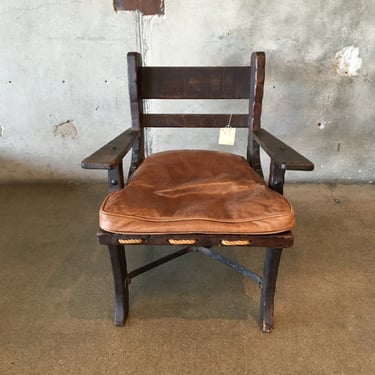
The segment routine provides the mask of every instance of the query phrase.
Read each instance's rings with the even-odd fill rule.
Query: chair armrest
[[[310,171],[314,169],[314,164],[299,153],[265,130],[261,129],[253,132],[253,136],[255,140],[264,150],[270,157],[273,161],[283,169],[288,170],[299,170]]]
[[[81,162],[81,167],[87,169],[105,169],[110,170],[116,167],[121,161],[141,134],[140,131],[136,131],[130,128],[124,132],[117,137],[112,140],[94,153],[86,158]]]

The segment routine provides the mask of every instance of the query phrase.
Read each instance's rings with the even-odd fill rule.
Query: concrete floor
[[[0,274],[0,374],[375,374],[375,291],[374,254],[375,190],[374,185],[287,185],[286,192],[297,212],[296,242],[294,248],[285,250],[280,267],[275,309],[275,331],[271,334],[262,334],[257,324],[259,292],[255,283],[199,254],[189,254],[136,279],[131,284],[131,298],[130,317],[125,328],[117,328],[112,325],[113,299],[110,266],[105,248],[96,244],[97,208],[105,192],[104,185],[1,185],[0,190],[1,227]],[[223,253],[259,271],[263,249],[222,249]],[[128,252],[130,267],[151,258],[150,250],[132,247]],[[156,249],[158,254],[165,253],[165,249]]]

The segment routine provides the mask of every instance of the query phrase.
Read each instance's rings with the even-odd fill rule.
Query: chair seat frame
[[[118,234],[100,230],[97,234],[98,242],[108,247],[113,272],[115,295],[115,311],[114,324],[118,326],[124,325],[129,313],[129,285],[133,278],[188,253],[197,252],[208,256],[259,284],[260,290],[260,324],[263,332],[271,332],[274,325],[274,298],[279,266],[282,250],[293,245],[294,237],[291,231],[276,234],[256,235],[212,234],[160,234],[156,235]],[[108,189],[110,193],[124,188],[125,184],[122,162],[126,154],[131,150],[132,158],[128,176],[132,174],[144,160],[144,127],[166,127],[220,127],[228,117],[224,115],[159,115],[143,113],[143,100],[150,98],[176,99],[181,97],[181,91],[184,91],[184,99],[209,98],[211,94],[207,94],[213,87],[206,84],[204,93],[188,90],[184,87],[176,85],[164,90],[162,79],[170,85],[174,77],[183,75],[185,80],[189,73],[193,76],[206,77],[205,71],[200,68],[185,70],[177,68],[142,67],[141,56],[137,53],[128,53],[128,74],[132,121],[131,127],[82,161],[82,167],[89,169],[105,169],[108,173]],[[260,147],[270,156],[270,171],[268,186],[282,195],[286,170],[311,171],[314,167],[313,163],[299,153],[265,130],[260,127],[265,69],[265,52],[254,52],[251,57],[251,68],[242,67],[230,68],[214,68],[208,73],[224,76],[236,76],[248,73],[248,81],[237,79],[238,85],[233,85],[215,94],[215,98],[249,98],[249,115],[233,115],[237,126],[247,126],[249,130],[247,156],[248,164],[263,178],[260,156]],[[262,275],[257,274],[249,269],[223,256],[211,248],[238,246],[242,248],[255,247],[266,248]],[[125,249],[126,245],[137,246],[167,246],[178,247],[177,251],[134,270],[128,272]]]

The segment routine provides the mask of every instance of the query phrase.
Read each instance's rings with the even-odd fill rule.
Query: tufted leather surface
[[[292,229],[295,223],[294,210],[284,197],[266,186],[262,178],[251,169],[244,158],[233,154],[215,151],[187,150],[161,152],[149,156],[135,172],[125,188],[107,196],[101,207],[99,215],[99,225],[103,230],[115,233],[134,234],[174,234],[178,233],[231,234],[268,234],[281,232]]]

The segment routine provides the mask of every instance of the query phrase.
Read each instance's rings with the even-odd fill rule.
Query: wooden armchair
[[[102,204],[99,214],[99,231],[97,235],[99,243],[108,246],[113,272],[115,292],[115,325],[123,325],[129,313],[128,289],[131,279],[155,267],[190,252],[199,252],[209,256],[258,283],[261,291],[260,308],[261,327],[264,332],[270,332],[273,326],[274,296],[279,263],[282,249],[293,245],[294,210],[283,196],[284,175],[286,170],[311,170],[315,167],[311,162],[265,130],[261,128],[261,117],[265,67],[265,53],[256,51],[251,57],[251,66],[231,67],[142,67],[140,54],[128,53],[128,73],[132,123],[130,128],[81,162],[84,169],[107,169],[109,193]],[[144,127],[224,127],[228,122],[228,114],[213,115],[187,114],[157,114],[143,113],[144,99],[249,99],[249,114],[233,114],[231,127],[248,127],[247,158],[225,152],[201,150],[174,150],[157,153],[144,158]],[[212,250],[224,246],[266,247],[263,275],[259,275]],[[149,245],[178,246],[179,250],[135,270],[128,272],[124,245]],[[260,157],[261,146],[271,159],[268,185],[264,182]],[[128,180],[124,181],[122,159],[132,149],[132,158]]]

